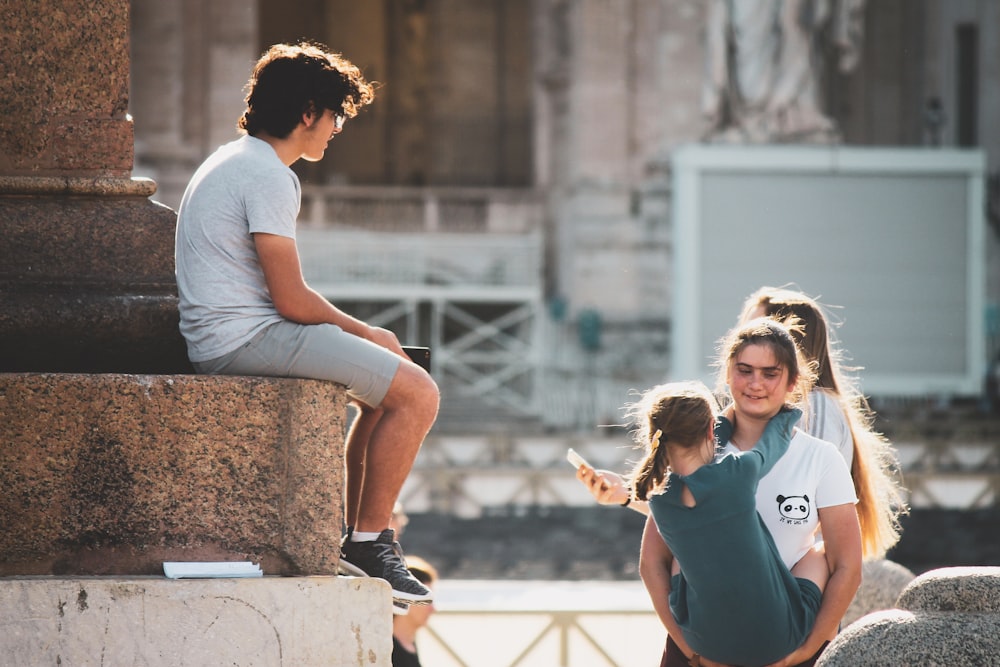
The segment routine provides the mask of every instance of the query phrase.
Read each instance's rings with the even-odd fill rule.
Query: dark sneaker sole
[[[433,594],[422,595],[403,592],[392,589],[393,603],[399,602],[408,605],[425,605],[430,604],[433,600]],[[342,575],[366,578],[370,576],[364,571],[343,558],[341,558],[338,564],[338,573]]]
[[[393,589],[392,591],[393,599],[401,601],[411,605],[426,605],[433,602],[433,594],[423,595],[413,594],[400,591]]]
[[[343,559],[340,559],[338,566],[338,573],[342,575],[361,577],[368,577],[367,573]]]

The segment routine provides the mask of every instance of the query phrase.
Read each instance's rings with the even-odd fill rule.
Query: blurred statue
[[[708,0],[706,52],[707,75],[703,86],[702,107],[710,123],[709,140],[739,143],[792,142],[832,143],[840,140],[836,124],[822,109],[820,89],[826,68],[825,54],[836,53],[840,72],[850,72],[858,64],[863,31],[864,0]]]

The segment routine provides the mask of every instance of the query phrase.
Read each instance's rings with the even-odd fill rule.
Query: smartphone
[[[426,347],[412,346],[402,346],[403,350],[412,361],[428,372],[431,370],[430,363],[430,348]]]
[[[580,455],[572,448],[568,448],[566,456],[567,460],[572,464],[574,468],[578,468],[583,465],[585,465],[592,468],[593,467]]]

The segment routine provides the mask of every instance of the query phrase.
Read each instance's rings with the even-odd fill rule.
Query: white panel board
[[[819,299],[840,324],[834,331],[853,364],[861,367],[862,388],[868,395],[979,395],[986,364],[984,346],[984,267],[983,176],[986,159],[981,151],[756,146],[744,147],[700,145],[683,147],[674,153],[675,297],[671,378],[701,378],[712,386],[717,342],[734,323],[744,299],[758,287],[791,285]]]

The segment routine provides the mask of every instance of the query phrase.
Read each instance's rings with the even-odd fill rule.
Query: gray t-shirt
[[[252,233],[260,232],[295,238],[295,226],[300,204],[301,188],[296,174],[282,162],[269,144],[252,136],[245,136],[221,147],[202,164],[191,179],[180,204],[175,242],[176,274],[179,294],[180,330],[187,342],[189,360],[196,362],[208,361],[222,356],[246,343],[265,327],[282,319],[273,305],[259,261]]]

